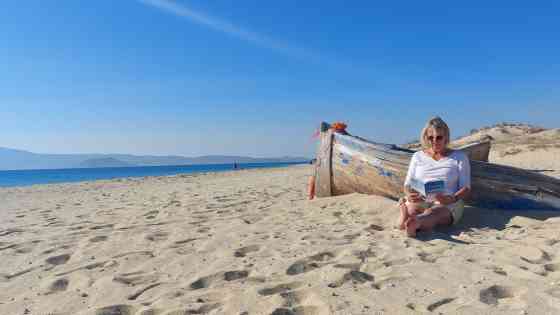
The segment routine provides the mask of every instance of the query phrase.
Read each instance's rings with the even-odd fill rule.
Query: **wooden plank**
[[[491,144],[490,142],[477,142],[479,143],[474,143],[470,144],[457,148],[457,150],[460,150],[465,152],[468,156],[470,160],[475,160],[479,161],[488,162],[488,160]]]
[[[315,195],[318,197],[327,197],[332,195],[332,148],[333,132],[331,129],[325,128],[326,126],[322,124],[320,137],[321,137],[319,149],[317,156],[315,187]]]

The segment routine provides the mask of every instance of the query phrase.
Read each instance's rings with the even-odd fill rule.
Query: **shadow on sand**
[[[424,241],[428,241],[436,239],[440,239],[459,244],[470,244],[467,242],[454,238],[463,232],[481,229],[489,229],[501,231],[509,227],[514,227],[510,223],[513,217],[522,217],[535,220],[543,221],[550,218],[560,217],[560,210],[512,210],[492,209],[466,206],[462,220],[456,226],[448,227],[438,227],[431,233],[422,232],[417,235],[417,239]]]

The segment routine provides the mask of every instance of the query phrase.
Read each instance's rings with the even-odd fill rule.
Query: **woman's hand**
[[[440,193],[435,196],[435,200],[438,202],[443,205],[448,205],[453,203],[457,201],[456,200],[454,196],[450,195],[445,195]]]

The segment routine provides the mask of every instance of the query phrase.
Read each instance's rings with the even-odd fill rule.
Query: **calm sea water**
[[[161,176],[180,174],[188,174],[206,172],[216,172],[233,170],[233,164],[228,164],[193,165],[171,166],[154,166],[132,167],[92,168],[59,169],[39,170],[26,170],[0,171],[0,187],[25,186],[39,184],[74,182],[130,177]],[[280,167],[304,163],[238,163],[238,169],[246,169],[263,168]]]

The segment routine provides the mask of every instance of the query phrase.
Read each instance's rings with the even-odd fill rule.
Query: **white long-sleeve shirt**
[[[405,185],[410,185],[411,178],[418,179],[426,182],[436,180],[443,180],[445,183],[444,195],[452,195],[464,187],[470,188],[471,184],[471,180],[470,163],[467,155],[463,151],[454,150],[447,156],[436,161],[430,156],[422,151],[415,152],[412,157],[405,181]]]

